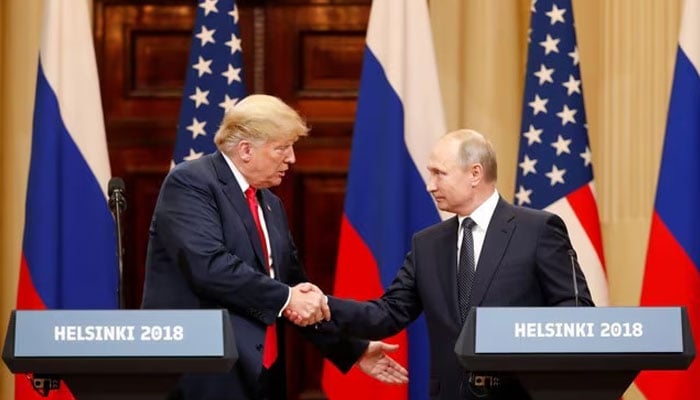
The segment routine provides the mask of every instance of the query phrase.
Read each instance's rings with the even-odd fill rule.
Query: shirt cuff
[[[283,306],[279,312],[277,316],[278,318],[281,317],[285,309],[286,309],[290,302],[291,298],[292,289],[293,288],[289,287],[288,296]]]

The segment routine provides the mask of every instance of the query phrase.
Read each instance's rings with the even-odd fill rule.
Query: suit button
[[[262,352],[263,346],[262,344],[258,344],[257,346],[256,344],[256,350],[260,352],[261,350]]]

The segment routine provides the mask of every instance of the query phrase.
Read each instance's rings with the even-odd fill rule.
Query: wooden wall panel
[[[295,146],[297,163],[285,180],[275,191],[284,201],[293,234],[310,279],[326,291],[332,290],[350,147],[370,0],[238,0],[246,85],[249,92],[262,92],[278,96],[300,111],[312,128],[311,134]],[[95,0],[95,40],[112,173],[125,179],[128,208],[124,215],[125,275],[127,307],[136,308],[140,306],[149,223],[161,183],[170,166],[197,2],[190,0]],[[324,399],[320,381],[322,360],[318,352],[290,329],[288,348],[289,375],[289,399]]]
[[[181,30],[172,31],[132,30],[129,34],[126,76],[126,97],[132,99],[140,97],[151,97],[180,98],[182,89],[183,73],[187,68],[187,56],[191,41],[191,33]]]
[[[267,20],[265,77],[267,90],[274,90],[276,94],[288,101],[304,115],[313,127],[312,137],[341,137],[350,138],[355,113],[356,95],[358,90],[365,32],[368,18],[369,8],[367,4],[335,5],[331,4],[290,6],[282,5],[269,5],[266,15]],[[317,86],[325,78],[325,87],[308,87],[315,82]]]
[[[105,1],[96,3],[96,39],[108,140],[109,146],[127,147],[135,145],[159,146],[172,140],[174,123],[178,115],[185,68],[187,63],[194,11],[191,7],[181,4],[153,7],[146,5],[131,5],[126,3]],[[183,72],[178,80],[176,68]]]
[[[299,92],[301,97],[312,97],[317,96],[321,97],[340,96],[352,97],[356,95],[359,84],[358,79],[360,75],[362,58],[365,42],[364,33],[360,31],[340,32],[311,32],[302,32],[300,39],[300,73]]]

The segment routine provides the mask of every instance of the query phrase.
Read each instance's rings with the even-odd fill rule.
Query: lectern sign
[[[222,333],[222,319],[220,310],[53,310],[49,311],[16,311],[16,331],[23,333],[15,337],[15,357],[156,357],[160,356],[177,357],[197,356],[202,357],[222,357],[224,353]],[[218,336],[215,341],[212,335]]]
[[[515,307],[511,308],[478,308],[476,316],[475,353],[683,353],[683,338],[680,307],[601,307],[597,308],[585,307],[564,307],[532,308]]]

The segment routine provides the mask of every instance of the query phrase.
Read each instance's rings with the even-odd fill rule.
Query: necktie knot
[[[256,188],[252,186],[249,186],[247,190],[246,188],[245,194],[248,200],[256,200]]]
[[[467,230],[471,231],[476,224],[476,222],[472,219],[469,217],[468,217],[464,219],[462,223],[462,227],[465,231]]]

